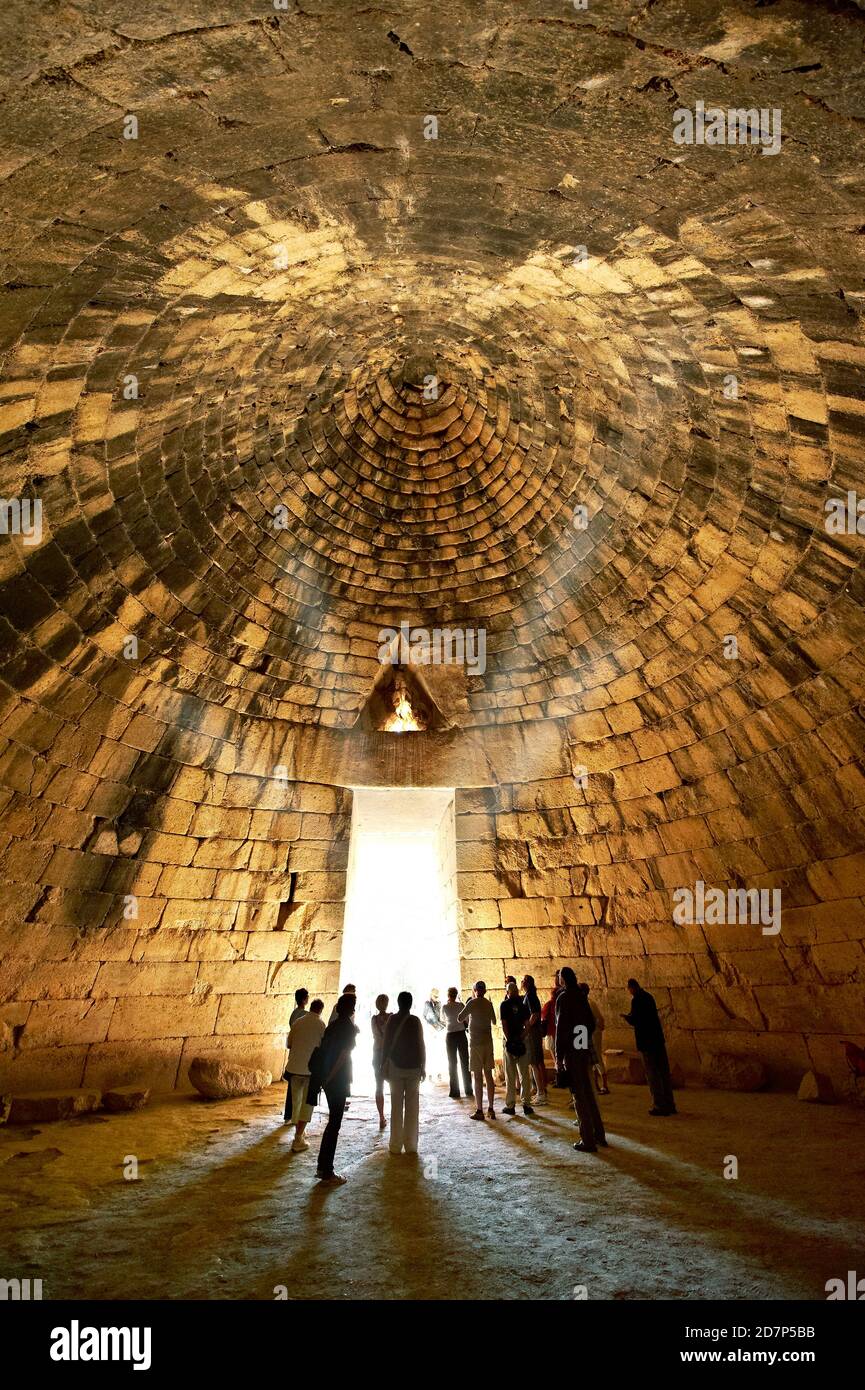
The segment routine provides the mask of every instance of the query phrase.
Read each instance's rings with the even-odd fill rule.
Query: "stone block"
[[[514,951],[517,958],[554,959],[571,959],[577,956],[578,934],[575,928],[542,928],[518,929],[513,932]]]
[[[803,1077],[797,1093],[797,1100],[808,1103],[831,1104],[835,1101],[835,1092],[831,1080],[824,1074],[810,1069]]]
[[[810,950],[811,959],[821,979],[828,984],[836,984],[865,983],[865,950],[861,941],[850,941],[814,945]]]
[[[249,1070],[270,1071],[275,1082],[281,1078],[286,1060],[285,1033],[259,1035],[252,1037],[245,1035],[226,1035],[202,1038],[189,1038],[184,1041],[182,1058],[177,1079],[178,1090],[189,1092],[194,1089],[188,1077],[188,1069],[193,1058],[220,1059]]]
[[[38,1001],[33,1004],[19,1043],[21,1051],[59,1045],[70,1045],[101,1042],[106,1038],[115,1006],[115,999],[100,999]]]
[[[35,1091],[13,1095],[9,1101],[8,1124],[40,1124],[68,1118],[97,1110],[101,1103],[101,1092],[96,1089],[74,1088],[75,1089]]]
[[[31,960],[26,957],[19,960],[12,959],[3,962],[3,993],[13,992],[18,1000],[83,999],[88,995],[100,967],[97,962],[57,961],[34,966]]]
[[[253,994],[249,995],[224,995],[219,997],[219,1010],[214,1033],[219,1034],[253,1034],[287,1032],[289,1016],[293,1007],[293,999],[287,995],[273,995]]]
[[[47,1088],[77,1088],[81,1086],[88,1049],[85,1043],[72,1046],[35,1047],[28,1050],[0,1052],[0,1092],[18,1093]]]
[[[794,984],[786,985],[756,986],[754,993],[770,1032],[831,1033],[847,1030],[854,1032],[860,1029],[865,1015],[865,985],[810,986]]]
[[[243,959],[245,954],[247,942],[247,933],[242,931],[225,932],[205,930],[191,932],[187,959],[205,961],[219,960],[232,961]]]
[[[543,898],[507,898],[500,901],[498,907],[501,923],[504,928],[525,928],[547,926],[549,919],[547,913],[547,903]],[[481,926],[480,921],[471,920],[467,913],[465,921],[466,927]],[[491,922],[491,925],[498,925],[498,922]]]
[[[460,957],[466,960],[493,958],[513,960],[514,954],[513,936],[510,932],[502,930],[491,930],[489,931],[464,931],[460,933],[459,946]]]
[[[311,960],[293,960],[272,964],[266,992],[275,995],[292,995],[296,989],[301,987],[309,989],[311,997],[323,997],[337,994],[339,989],[339,972],[340,968],[338,960],[323,962]]]
[[[646,1074],[643,1060],[639,1052],[628,1052],[615,1049],[604,1049],[604,1057],[608,1079],[611,1084],[623,1084],[646,1085]]]
[[[112,1088],[102,1093],[102,1106],[104,1110],[113,1113],[137,1110],[144,1107],[150,1096],[150,1088],[140,1085],[129,1085]]]
[[[458,895],[465,902],[472,900],[481,900],[488,901],[502,899],[507,899],[510,895],[507,887],[494,873],[457,873]]]
[[[197,1057],[192,1060],[188,1069],[188,1076],[192,1086],[208,1099],[223,1100],[258,1093],[270,1085],[273,1078],[269,1070],[249,1069],[222,1059]]]
[[[345,873],[301,873],[296,876],[294,895],[297,902],[326,902],[343,901],[345,896],[346,878]],[[287,885],[283,897],[288,898],[288,887]]]
[[[195,988],[199,992],[210,989],[217,994],[250,994],[263,993],[267,989],[269,966],[267,961],[240,961],[236,962],[208,962],[200,964]]]
[[[192,999],[181,999],[174,997],[136,997],[117,1000],[108,1033],[108,1041],[116,1042],[174,1038],[211,1033],[215,1030],[219,997],[203,995]]]
[[[215,870],[205,869],[166,867],[160,876],[159,883],[159,894],[172,899],[210,900],[215,888],[217,875]]]
[[[745,986],[733,986],[720,984],[716,987],[697,988],[697,980],[691,982],[691,986],[672,990],[672,1018],[681,1029],[739,1031],[761,1031],[765,1024],[752,992]]]
[[[139,937],[139,929],[137,924],[132,924],[115,928],[99,928],[86,932],[75,944],[71,952],[74,958],[81,961],[128,961]]]
[[[190,994],[196,982],[199,967],[197,962],[188,963],[159,961],[151,962],[138,960],[130,962],[107,962],[101,966],[92,992],[94,998],[105,997],[119,998],[138,995],[185,996]]]
[[[249,932],[244,953],[246,960],[275,962],[286,960],[291,946],[291,935],[286,932]]]
[[[98,1087],[102,1092],[129,1085],[148,1088],[153,1093],[165,1093],[173,1090],[177,1081],[183,1042],[181,1038],[126,1042],[108,1042],[92,1046],[87,1053],[83,1084],[89,1087]]]
[[[457,843],[457,864],[460,872],[465,873],[476,871],[495,871],[499,866],[501,857],[497,846],[493,841],[487,842],[470,841]],[[517,864],[506,866],[502,863],[502,867],[511,867],[518,868],[524,866]]]
[[[255,903],[237,903],[230,914],[236,931],[244,930],[251,932],[269,932],[275,930],[280,922],[284,904],[278,901]],[[338,904],[340,910],[343,904]]]
[[[865,895],[865,850],[857,853],[810,864],[806,871],[808,880],[818,897],[823,901],[841,899],[860,898]]]
[[[768,1071],[763,1063],[756,1058],[749,1058],[723,1053],[709,1053],[702,1059],[702,1077],[706,1085],[712,1088],[737,1091],[755,1091],[764,1089],[769,1083]]]
[[[726,1031],[720,1029],[694,1032],[692,1036],[700,1056],[700,1072],[704,1057],[710,1053],[726,1053],[749,1059],[756,1058],[767,1068],[773,1085],[795,1091],[804,1071],[814,1065],[811,1054],[813,1050],[801,1033],[772,1033],[764,1031]],[[821,1069],[827,1070],[821,1063]]]
[[[159,926],[170,929],[198,931],[212,930],[230,931],[234,924],[237,913],[236,905],[230,905],[223,902],[179,898],[166,903]]]
[[[135,962],[154,962],[159,961],[186,962],[190,944],[195,934],[192,930],[158,929],[148,929],[139,932],[131,954],[131,960]]]

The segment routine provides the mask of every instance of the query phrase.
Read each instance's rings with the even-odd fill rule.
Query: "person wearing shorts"
[[[469,1066],[473,1077],[476,1108],[471,1119],[484,1121],[483,1099],[484,1079],[486,1083],[488,1105],[487,1114],[488,1119],[495,1119],[494,1100],[495,1089],[493,1040],[492,1029],[496,1021],[495,1009],[486,995],[486,983],[478,980],[473,987],[473,997],[466,1004],[459,1016],[459,1022],[467,1024],[469,1031]]]
[[[546,1090],[546,1071],[543,1053],[543,1037],[542,1008],[536,991],[534,978],[530,975],[525,975],[521,981],[522,997],[529,1011],[529,1018],[525,1038],[528,1054],[528,1063],[535,1081],[537,1092],[536,1104],[540,1106],[548,1105]]]
[[[310,1057],[321,1041],[325,1031],[325,1025],[321,1016],[324,1008],[324,1002],[318,999],[313,1001],[308,1012],[304,1011],[298,1015],[296,1010],[287,1040],[289,1051],[284,1078],[288,1083],[288,1087],[285,1111],[285,1123],[295,1125],[295,1136],[291,1152],[298,1153],[309,1149],[309,1143],[304,1137],[304,1131],[313,1114],[313,1107],[308,1103],[307,1096],[310,1079]]]

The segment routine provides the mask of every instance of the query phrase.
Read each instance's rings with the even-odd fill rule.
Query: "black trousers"
[[[466,1033],[464,1029],[460,1031],[447,1032],[446,1037],[446,1046],[449,1070],[450,1094],[457,1098],[460,1094],[457,1061],[459,1059],[462,1075],[464,1091],[466,1096],[470,1096],[474,1093],[469,1069],[468,1046]]]
[[[329,1177],[334,1174],[334,1157],[348,1095],[344,1090],[334,1090],[324,1087],[329,1109],[329,1118],[323,1134],[318,1155],[317,1168],[318,1176]]]
[[[661,1046],[641,1053],[646,1070],[647,1078],[655,1108],[667,1113],[675,1111],[675,1105],[668,1058],[665,1044]]]
[[[590,1149],[596,1148],[599,1142],[605,1140],[605,1132],[603,1122],[592,1085],[591,1065],[587,1051],[571,1053],[567,1060],[568,1083],[573,1095],[580,1131],[580,1140]]]

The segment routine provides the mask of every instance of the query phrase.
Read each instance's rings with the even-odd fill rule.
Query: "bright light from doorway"
[[[359,789],[354,792],[340,987],[349,981],[357,986],[358,1006],[354,1022],[360,1027],[354,1066],[356,1090],[369,1090],[371,1083],[371,1020],[377,994],[388,993],[390,1011],[396,1011],[396,995],[405,988],[414,996],[413,1012],[420,1014],[432,987],[437,987],[444,1001],[448,986],[460,984],[457,918],[455,833],[452,789]],[[443,1043],[426,1032],[429,1074],[446,1074]]]

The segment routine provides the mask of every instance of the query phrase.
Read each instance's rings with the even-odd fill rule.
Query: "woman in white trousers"
[[[426,1067],[426,1054],[421,1020],[411,1013],[412,995],[406,990],[397,995],[398,1012],[389,1019],[385,1030],[382,1053],[383,1073],[389,1084],[391,1099],[391,1119],[389,1149],[392,1154],[417,1154],[419,1131],[419,1091]]]

